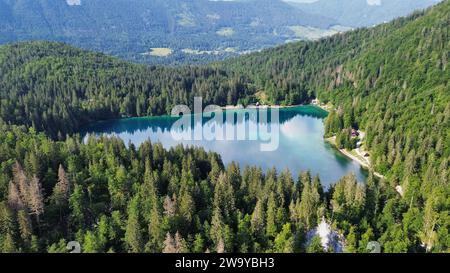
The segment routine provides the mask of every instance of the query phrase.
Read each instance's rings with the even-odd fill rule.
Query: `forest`
[[[220,60],[246,52],[283,44],[286,40],[300,38],[289,26],[313,27],[320,33],[327,32],[329,27],[337,24],[336,20],[313,13],[307,13],[281,0],[215,1],[205,0],[97,0],[93,1],[77,0],[0,0],[0,44],[31,40],[44,40],[64,42],[85,49],[98,51],[132,61],[149,64],[182,64],[203,63],[214,60]],[[171,54],[159,56],[149,54],[152,48],[171,48]],[[230,30],[222,33],[221,30]],[[378,22],[385,21],[380,18]]]
[[[450,102],[448,61],[450,45],[447,26],[450,19],[450,1],[445,1],[434,8],[372,28],[365,28],[313,42],[299,42],[222,62],[199,66],[169,67],[135,65],[97,53],[76,49],[64,44],[45,42],[27,42],[0,47],[0,240],[0,251],[5,252],[65,252],[67,241],[78,240],[86,252],[332,252],[322,248],[318,239],[307,240],[307,234],[324,217],[343,235],[347,252],[366,252],[367,242],[375,240],[382,244],[384,252],[448,252],[450,248],[449,224]],[[373,170],[385,175],[386,179],[369,178],[363,186],[350,174],[328,189],[322,188],[319,177],[313,177],[306,171],[296,179],[286,170],[274,170],[264,173],[257,167],[222,164],[219,155],[198,149],[179,147],[166,151],[160,144],[147,142],[139,147],[127,146],[117,138],[91,138],[84,144],[75,133],[86,124],[103,119],[166,114],[176,104],[190,104],[198,94],[207,102],[220,105],[254,103],[264,98],[268,104],[289,105],[307,103],[314,97],[333,106],[325,125],[327,137],[333,135],[345,140],[350,128],[367,131],[366,144],[373,160]],[[396,185],[403,187],[403,195],[395,190]],[[354,148],[344,141],[343,147]]]
[[[345,252],[368,252],[367,243],[378,239],[385,252],[416,252],[429,251],[440,252],[448,250],[448,187],[434,187],[422,210],[408,199],[402,197],[384,180],[377,180],[370,176],[366,185],[360,185],[351,173],[328,189],[323,189],[319,177],[312,177],[307,171],[293,179],[288,169],[278,172],[274,169],[264,174],[260,168],[233,164],[225,167],[218,154],[206,153],[203,149],[178,147],[166,150],[159,144],[145,143],[138,147],[126,147],[122,140],[115,138],[91,138],[84,144],[77,138],[68,138],[64,141],[52,141],[42,133],[22,127],[2,125],[0,155],[2,171],[0,193],[1,251],[6,252],[66,252],[67,241],[75,240],[81,243],[83,252],[162,252],[166,253],[241,252],[306,252],[310,253],[325,252],[317,236],[307,241],[308,231],[314,228],[322,217],[332,220],[333,227],[340,230],[345,237]],[[335,251],[330,247],[327,252]]]

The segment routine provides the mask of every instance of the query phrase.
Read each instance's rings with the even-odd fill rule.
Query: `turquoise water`
[[[130,118],[98,122],[86,128],[81,133],[85,138],[87,134],[118,136],[126,143],[130,142],[137,146],[149,139],[153,142],[161,142],[166,149],[180,144],[200,146],[209,151],[217,152],[222,156],[223,162],[227,164],[233,161],[238,162],[241,166],[248,165],[256,165],[266,170],[275,166],[279,172],[288,167],[296,179],[299,172],[309,169],[313,175],[319,174],[323,185],[327,186],[337,181],[343,176],[351,172],[355,174],[359,181],[364,181],[368,173],[356,162],[344,156],[323,139],[324,131],[323,120],[328,113],[314,106],[301,106],[289,108],[280,109],[279,120],[275,125],[279,125],[279,147],[273,151],[261,151],[261,140],[216,140],[212,141],[202,140],[176,140],[173,136],[173,123],[179,119],[167,116],[155,117]],[[217,128],[235,129],[242,121],[227,122],[222,128],[212,119],[204,118],[202,123],[209,126],[217,124]],[[185,128],[185,132],[192,133],[194,128],[202,128],[199,121],[195,126],[191,124],[191,128]],[[246,115],[245,122],[255,125],[260,124],[257,120],[253,120]],[[273,126],[272,122],[269,118],[269,124]]]

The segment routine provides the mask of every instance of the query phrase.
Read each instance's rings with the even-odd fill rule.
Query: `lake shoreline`
[[[325,142],[326,141],[331,144],[334,148],[347,157],[359,163],[363,168],[367,170],[372,172],[375,176],[381,179],[386,179],[386,177],[378,172],[372,171],[372,167],[370,163],[366,160],[363,160],[358,157],[354,155],[350,152],[345,149],[342,149],[338,148],[335,142],[335,140],[332,136],[332,138],[325,138]]]
[[[342,154],[351,159],[359,163],[362,167],[370,172],[371,172],[377,177],[381,179],[386,179],[386,177],[380,173],[373,170],[372,166],[368,158],[366,161],[366,159],[362,160],[362,159],[354,155],[350,152],[345,149],[340,149],[336,144],[334,139],[332,138],[325,138],[325,140],[329,143],[337,150]],[[308,104],[317,107],[327,112],[328,113],[330,112],[330,108],[334,108],[333,107],[332,105],[321,104],[319,100],[315,100],[316,102],[317,103]],[[355,148],[356,153],[358,153],[356,149]]]
[[[342,154],[351,159],[357,162],[365,169],[372,172],[375,176],[381,179],[386,179],[386,177],[380,173],[373,171],[372,166],[369,160],[371,159],[362,159],[357,156],[354,155],[350,152],[345,149],[341,149],[336,145],[335,141],[335,137],[330,137],[332,138],[325,138],[325,140],[329,143],[337,150]],[[322,104],[317,98],[315,101],[316,102],[311,104],[329,113],[329,109],[334,107],[332,105]],[[357,148],[351,151],[355,151],[358,154]]]
[[[136,116],[126,116],[110,118],[99,120],[92,122],[88,122],[87,124],[80,126],[82,127],[78,130],[82,130],[90,127],[91,126],[105,122],[115,121],[119,120],[128,119],[153,118],[167,117],[168,118],[177,118],[179,117],[174,117],[169,114],[164,114],[162,115],[158,115]],[[270,106],[265,105],[263,106],[248,106],[248,108],[252,109],[267,109],[271,108],[280,109],[286,109],[300,107],[310,106],[318,108],[327,112],[328,114],[328,111],[317,105],[311,104],[297,104],[299,105],[282,106],[278,105]],[[221,106],[220,108],[224,111],[231,110],[229,111],[238,110],[243,110],[248,109],[244,107],[229,105],[231,106]],[[192,115],[196,115],[195,113]]]
[[[301,106],[291,106],[279,110],[280,126],[278,136],[270,135],[262,135],[269,138],[265,139],[258,137],[265,133],[265,126],[261,132],[255,131],[248,131],[243,139],[238,139],[236,134],[228,141],[219,141],[224,139],[207,138],[193,139],[194,130],[189,132],[191,138],[185,139],[174,138],[172,134],[172,124],[176,121],[168,116],[162,117],[151,117],[118,119],[105,123],[99,123],[82,132],[81,136],[85,142],[86,135],[100,136],[101,135],[118,137],[126,143],[132,143],[136,148],[149,139],[153,143],[161,143],[166,150],[179,145],[202,147],[206,151],[211,151],[220,155],[225,166],[234,161],[243,166],[260,166],[265,172],[275,167],[280,171],[288,168],[295,178],[304,170],[309,170],[315,175],[319,175],[326,186],[334,184],[340,178],[350,173],[354,173],[358,181],[362,183],[367,180],[367,172],[356,162],[351,159],[342,156],[329,145],[323,141],[323,120],[326,116],[326,111],[312,105],[303,105]],[[210,136],[210,129],[223,128],[224,132],[228,130],[235,131],[243,126],[236,120],[229,126],[212,127],[208,124],[203,132]],[[277,145],[272,152],[265,153],[260,146],[269,144],[268,140]],[[257,127],[250,124],[256,124],[257,120],[252,120],[245,114],[246,120],[249,120],[248,130]],[[242,114],[247,110],[228,110],[229,113],[237,113]],[[257,111],[257,109],[250,109],[249,111]],[[260,109],[264,112],[271,110]],[[244,114],[237,117],[244,118]],[[210,122],[215,123],[215,118]],[[252,138],[256,133],[256,139]],[[209,120],[209,115],[205,115]]]
[[[231,105],[219,107],[224,111],[229,111],[251,109],[268,109],[272,108],[277,109],[285,109],[308,106],[317,108],[324,111],[328,114],[332,106],[320,104],[320,103],[317,99],[317,103],[303,104],[283,106],[279,105],[262,105],[258,106],[254,105],[250,105],[246,107],[239,105],[235,106]],[[329,138],[323,138],[332,145],[334,149],[335,149],[348,158],[352,160],[357,162],[361,167],[369,171],[371,170],[371,166],[370,162],[364,161],[344,149],[339,149],[333,140]],[[105,122],[113,120],[126,119],[146,118],[165,117],[172,117],[169,115],[163,115],[161,116],[157,116],[135,117],[125,117],[106,120],[99,121],[94,123],[98,123]],[[385,176],[377,172],[372,173],[379,178],[385,179]]]
[[[221,107],[223,111],[224,110],[231,110],[250,109],[267,109],[271,108],[278,109],[283,109],[299,107],[304,106],[316,106],[312,104],[299,104],[297,105],[290,105],[286,106],[276,105],[258,105],[260,106],[254,105],[249,105],[246,107],[245,107],[241,105],[233,106],[235,105],[229,105]]]

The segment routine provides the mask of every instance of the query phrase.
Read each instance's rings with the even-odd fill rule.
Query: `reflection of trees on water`
[[[80,133],[82,135],[99,133],[104,134],[117,134],[126,133],[131,134],[151,130],[152,133],[156,133],[159,131],[163,133],[170,132],[175,121],[179,120],[181,118],[166,116],[159,117],[155,117],[133,118],[98,122],[88,127]],[[242,110],[229,110],[223,112],[223,123],[224,127],[228,123],[227,116],[230,112],[234,115],[233,125],[241,125],[245,122],[247,126],[257,123],[262,126],[264,126],[271,122],[271,110],[263,110],[261,109],[250,114],[252,110],[248,111]],[[313,107],[306,106],[301,108],[291,108],[279,109],[279,123],[282,125],[290,121],[295,117],[300,115],[320,119],[326,118],[326,113]],[[199,125],[200,120],[191,115],[191,129]],[[202,125],[215,118],[213,113],[211,117],[202,117]],[[267,123],[261,120],[261,115],[267,115]]]

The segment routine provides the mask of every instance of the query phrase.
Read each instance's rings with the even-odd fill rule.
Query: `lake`
[[[175,130],[173,124],[180,119],[168,116],[131,118],[104,121],[93,124],[84,129],[81,134],[85,139],[88,134],[115,136],[119,137],[126,143],[130,142],[137,146],[149,139],[153,142],[161,142],[166,149],[180,144],[200,146],[209,151],[213,151],[220,154],[225,165],[233,161],[240,163],[242,170],[244,165],[256,165],[266,170],[275,166],[279,172],[288,167],[296,180],[300,171],[310,170],[313,175],[319,174],[323,185],[327,186],[338,181],[343,176],[351,172],[355,174],[358,180],[362,182],[367,178],[367,172],[356,162],[343,155],[324,140],[324,126],[323,121],[327,114],[324,110],[313,106],[297,106],[299,107],[284,108],[280,109],[278,122],[269,119],[270,126],[279,125],[279,141],[278,148],[273,151],[261,151],[261,141],[256,140],[216,140],[212,141],[202,140],[178,140],[173,137]],[[233,129],[240,124],[237,119],[222,126],[216,124],[214,119],[202,118],[203,122],[193,123],[191,128],[184,128],[185,132],[192,133],[196,127],[216,125],[218,129],[226,126],[226,130]],[[245,115],[246,124],[259,124],[260,120],[253,120]]]

